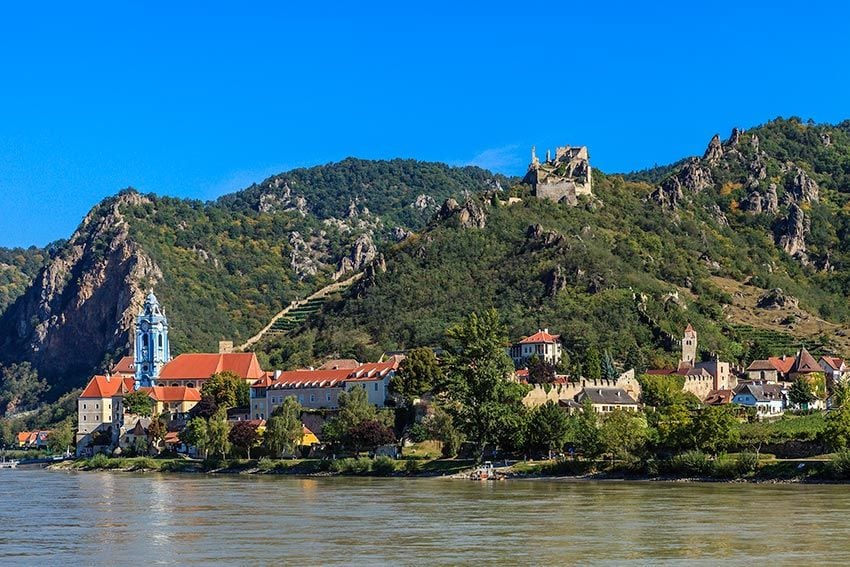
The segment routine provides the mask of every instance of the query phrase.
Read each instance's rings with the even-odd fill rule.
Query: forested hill
[[[671,167],[621,177],[594,172],[594,198],[582,198],[576,208],[531,198],[527,187],[515,186],[510,192],[523,201],[508,205],[507,199],[479,198],[466,207],[477,214],[448,213],[426,230],[388,248],[384,269],[373,269],[364,284],[331,305],[291,337],[261,346],[272,365],[290,366],[305,361],[305,352],[317,357],[328,354],[367,356],[383,351],[438,344],[446,327],[470,312],[496,306],[515,338],[545,327],[562,334],[577,372],[590,345],[610,352],[622,366],[673,363],[669,350],[688,322],[698,328],[703,353],[743,362],[751,351],[792,349],[801,345],[849,354],[846,327],[850,317],[846,298],[850,289],[850,121],[833,127],[780,119],[747,131],[736,130],[726,139],[712,138],[703,156],[686,159]]]
[[[338,278],[360,270],[380,255],[380,246],[424,227],[444,199],[507,186],[507,179],[473,167],[459,168],[413,160],[369,161],[349,159],[339,163],[289,172],[212,203],[140,194],[130,188],[94,207],[68,241],[59,245],[48,255],[37,251],[0,251],[0,279],[8,272],[8,282],[0,286],[0,300],[10,304],[0,316],[0,365],[29,360],[52,386],[52,398],[85,381],[91,373],[129,351],[129,330],[140,302],[150,287],[157,293],[170,320],[174,353],[215,349],[219,340],[231,339],[238,342],[258,332],[279,309]]]

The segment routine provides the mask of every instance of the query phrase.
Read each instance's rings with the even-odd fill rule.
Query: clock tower
[[[161,369],[170,359],[170,348],[168,338],[168,323],[155,296],[151,290],[136,320],[134,351],[135,388],[154,386]]]

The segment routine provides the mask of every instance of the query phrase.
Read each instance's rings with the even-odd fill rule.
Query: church
[[[121,358],[107,374],[93,376],[78,399],[78,420],[76,440],[78,455],[89,455],[116,447],[127,448],[133,437],[132,431],[139,429],[145,419],[127,414],[123,402],[124,396],[135,391],[142,391],[147,393],[157,414],[168,414],[176,426],[201,399],[200,388],[215,373],[232,372],[250,384],[265,376],[254,353],[225,352],[215,353],[186,353],[171,359],[168,320],[153,291],[146,298],[136,318],[134,328],[133,355]]]

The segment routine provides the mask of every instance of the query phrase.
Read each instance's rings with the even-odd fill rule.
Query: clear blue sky
[[[621,2],[550,2],[425,3],[237,2],[227,5],[210,2],[16,2],[0,6],[0,246],[40,244],[70,235],[84,214],[102,198],[130,185],[145,192],[210,199],[292,167],[325,163],[349,156],[368,158],[410,157],[460,164],[473,163],[512,175],[524,172],[532,143],[541,151],[566,143],[589,145],[592,165],[607,171],[628,171],[702,152],[711,135],[789,114],[831,123],[850,117],[850,10],[845,3],[716,1],[701,3]]]

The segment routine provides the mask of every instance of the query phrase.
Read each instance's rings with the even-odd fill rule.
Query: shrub
[[[757,453],[747,451],[739,454],[736,459],[737,471],[739,476],[749,476],[757,471],[759,464],[759,457]]]
[[[372,463],[371,459],[364,457],[359,458],[350,458],[340,459],[332,462],[331,467],[331,471],[346,475],[362,475],[370,472]]]
[[[273,460],[267,457],[262,457],[264,458],[260,458],[257,464],[258,470],[265,472],[269,472],[275,469],[275,464]]]
[[[421,472],[422,466],[420,461],[416,459],[407,459],[404,465],[404,469],[405,473],[409,475],[413,475],[417,474]]]
[[[739,474],[739,471],[737,459],[730,457],[727,455],[721,455],[711,463],[711,476],[715,478],[724,479],[730,479],[737,478]]]
[[[377,456],[371,464],[372,472],[380,476],[389,476],[395,472],[395,461],[391,457],[385,456]]]
[[[850,450],[845,449],[836,453],[830,462],[829,469],[832,476],[837,479],[850,479]]]
[[[703,476],[710,472],[710,463],[707,456],[699,450],[691,450],[672,457],[668,463],[668,470],[671,474],[681,476]]]
[[[109,457],[102,453],[98,453],[89,459],[86,463],[85,468],[90,469],[104,469],[109,467],[110,461]]]
[[[137,471],[140,470],[158,470],[159,468],[157,461],[150,457],[143,457],[136,459],[131,468],[131,470]]]

